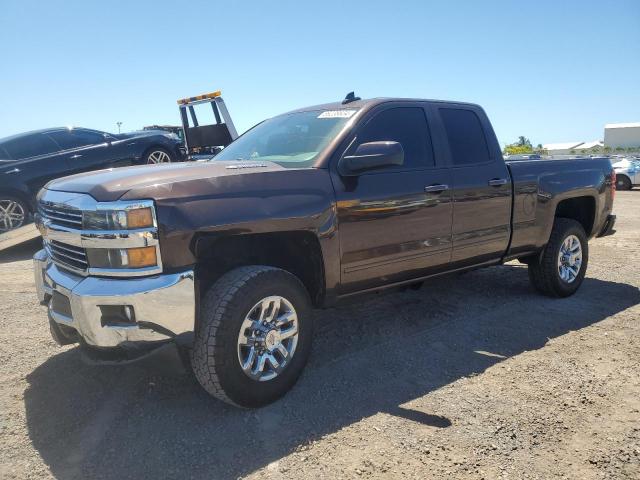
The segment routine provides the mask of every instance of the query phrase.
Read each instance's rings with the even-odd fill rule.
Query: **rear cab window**
[[[396,167],[388,167],[383,171],[416,169],[433,167],[435,163],[431,137],[424,109],[420,107],[402,107],[398,106],[386,109],[374,115],[361,129],[357,134],[357,140],[352,148],[354,152],[359,144],[378,141],[396,141],[403,146],[405,156],[404,165]]]
[[[488,144],[482,124],[478,116],[473,110],[457,108],[442,107],[438,109],[444,126],[448,141],[453,166],[462,166],[466,165],[487,163],[491,161]]]

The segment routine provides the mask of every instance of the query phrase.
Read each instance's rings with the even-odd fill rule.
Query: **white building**
[[[640,147],[640,122],[634,123],[625,123],[609,124],[605,125],[604,140],[605,145],[614,149],[618,147],[628,148],[631,147]]]
[[[565,142],[563,143],[556,143],[544,144],[543,147],[548,153],[550,155],[567,155],[572,153],[571,150],[575,150],[578,146],[584,145],[584,142]]]
[[[601,141],[592,141],[590,142],[586,142],[576,147],[573,147],[577,154],[578,153],[584,154],[585,153],[590,153],[593,148],[601,147],[600,148],[604,147],[604,143]]]

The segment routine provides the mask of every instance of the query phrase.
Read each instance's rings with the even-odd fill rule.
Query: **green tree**
[[[523,136],[519,136],[517,141],[514,143],[505,145],[503,152],[505,154],[511,155],[524,154],[529,154],[534,152],[533,148],[531,143],[529,139]]]
[[[509,145],[505,146],[504,153],[510,155],[522,154],[526,154],[533,153],[533,151],[531,147],[525,146],[520,146],[513,144],[514,145]]]
[[[519,136],[518,139],[518,140],[515,145],[523,147],[528,147],[532,149],[533,148],[531,143],[529,139],[528,138],[523,136]]]

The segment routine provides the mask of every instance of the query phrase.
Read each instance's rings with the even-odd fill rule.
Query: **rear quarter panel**
[[[557,206],[562,200],[579,197],[591,197],[595,203],[595,216],[592,230],[587,232],[589,239],[597,233],[612,210],[612,186],[609,176],[612,168],[608,158],[588,158],[586,159],[554,160],[535,160],[507,162],[512,177],[514,193],[513,220],[513,235],[508,257],[513,257],[539,249],[547,243],[553,226]]]

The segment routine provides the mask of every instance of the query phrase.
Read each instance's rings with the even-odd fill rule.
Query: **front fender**
[[[333,190],[327,170],[307,168],[303,169],[285,169],[267,172],[247,172],[222,177],[192,180],[164,186],[160,189],[149,188],[136,190],[135,196],[141,198],[154,198],[157,208],[162,259],[165,268],[183,268],[196,263],[196,241],[199,236],[218,237],[238,235],[301,231],[311,232],[317,237],[323,254],[326,286],[329,295],[339,281],[339,250],[335,202]]]

